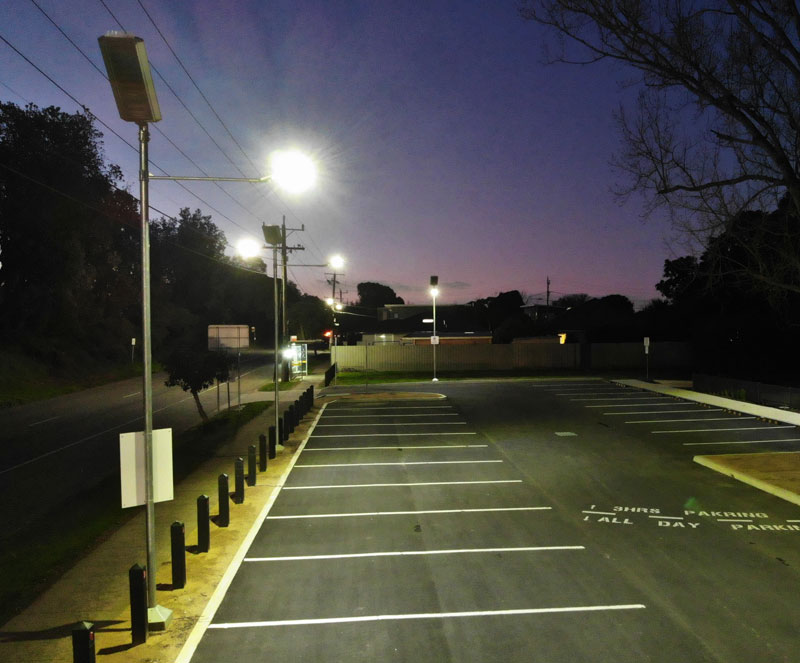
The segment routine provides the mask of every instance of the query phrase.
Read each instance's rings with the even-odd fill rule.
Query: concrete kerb
[[[271,409],[242,427],[234,438],[218,450],[215,455],[175,486],[173,501],[156,504],[156,518],[158,603],[174,611],[174,619],[167,630],[150,634],[147,643],[131,647],[128,587],[128,569],[136,562],[144,563],[144,514],[140,513],[101,543],[67,572],[24,611],[7,622],[0,630],[0,660],[72,663],[71,629],[80,619],[95,623],[97,653],[112,663],[116,660],[133,663],[175,660],[205,608],[219,581],[223,578],[243,540],[259,521],[266,504],[276,496],[300,445],[312,428],[312,422],[303,422],[295,432],[288,448],[269,463],[266,472],[257,473],[256,486],[247,486],[244,504],[231,504],[231,525],[224,529],[211,524],[211,545],[209,553],[193,554],[197,535],[197,498],[202,494],[209,495],[211,515],[217,514],[216,477],[223,472],[233,475],[234,462],[270,423]],[[185,522],[189,554],[187,560],[187,581],[184,589],[171,590],[170,524],[175,521]],[[319,399],[314,408],[324,404]]]
[[[694,462],[792,503],[800,505],[800,452],[762,452],[758,453],[699,455],[693,457]],[[757,417],[763,420],[800,426],[800,413],[797,413],[675,387],[636,380],[613,380],[612,382],[625,386],[641,389]]]

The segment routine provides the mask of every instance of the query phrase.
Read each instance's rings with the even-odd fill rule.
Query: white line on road
[[[717,522],[742,522],[751,523],[754,521],[751,519],[717,519]]]
[[[209,624],[208,629],[246,628],[352,623],[363,622],[459,618],[563,613],[588,612],[622,610],[643,609],[647,607],[643,604],[621,604],[619,605],[605,605],[520,609],[433,613],[367,615],[347,617],[243,622]]]
[[[566,550],[585,550],[585,546],[550,546],[461,549],[396,551],[341,554],[331,554],[300,556],[272,557],[261,557],[245,558],[244,562],[302,561],[337,559],[350,559],[380,557],[438,555],[457,554],[484,553],[521,552],[559,551]]]
[[[127,395],[123,396],[123,400],[124,399],[140,395],[142,393],[141,391],[137,391]]]
[[[389,487],[428,486],[451,485],[497,484],[506,483],[522,483],[522,480],[479,480],[475,481],[428,482],[388,483],[350,484],[317,485],[307,486],[284,486],[282,490],[304,490],[327,489],[354,488]]]
[[[569,400],[574,401],[599,401],[604,400],[609,401],[632,400],[668,400],[664,397],[652,396],[623,396],[621,397],[590,398],[573,398]]]
[[[458,422],[411,422],[376,424],[369,423],[361,424],[318,424],[315,428],[326,427],[357,427],[380,426],[403,426],[426,425],[466,425],[467,422],[460,421]]]
[[[362,463],[319,464],[311,464],[295,465],[295,468],[326,468],[357,467],[380,466],[395,466],[428,465],[459,464],[503,463],[503,460],[457,460],[455,461],[426,461],[404,462],[384,462]]]
[[[459,416],[459,413],[439,413],[431,414],[425,413],[423,414],[381,414],[359,415],[326,415],[325,419],[336,418],[387,418],[410,417],[436,417]]]
[[[630,412],[604,412],[603,415],[608,416],[637,415],[652,414],[682,413],[685,412],[692,412],[694,411],[680,410],[667,410],[665,411],[650,411],[638,412],[634,411]],[[722,408],[712,409],[697,408],[696,412],[708,412],[723,411]]]
[[[669,407],[667,406],[677,407],[683,405],[687,407],[697,407],[697,403],[678,403],[673,400],[675,399],[668,399],[669,402],[663,403],[646,403],[639,405],[634,404],[604,405],[588,405],[583,407],[590,408],[601,408],[606,407],[610,408],[615,407]]]
[[[685,518],[683,517],[673,517],[669,516],[653,515],[649,515],[648,518],[655,519],[659,519],[678,520],[682,520]]]
[[[268,516],[267,519],[304,519],[327,518],[362,517],[409,515],[419,515],[426,514],[430,515],[497,512],[535,511],[552,510],[552,507],[511,507],[489,508],[451,509],[425,510],[399,511],[340,513],[310,514],[285,515],[281,516]]]
[[[759,444],[781,442],[795,442],[800,441],[800,438],[788,438],[786,439],[776,439],[758,440],[736,441],[710,442],[683,443],[683,446],[693,446],[716,445],[741,444]]]
[[[394,407],[390,406],[376,407],[336,407],[328,408],[328,411],[357,411],[380,410],[392,410],[415,409],[453,409],[453,406],[443,405],[437,406],[404,406]]]
[[[625,421],[624,424],[662,423],[690,422],[711,421],[736,420],[751,420],[757,418],[754,416],[740,417],[732,416],[727,417],[700,418],[690,419],[685,419],[651,420],[639,420]]]
[[[29,424],[28,423],[28,427],[31,427],[55,420],[60,418],[60,414],[59,416],[52,417],[42,420]]]
[[[384,436],[382,437],[420,436],[436,436],[459,435],[477,435],[477,432],[435,432],[413,433],[388,433],[382,434],[378,433],[370,434],[341,434],[319,435],[312,435],[313,439],[324,438],[341,438],[364,437],[371,437],[369,438]]]
[[[469,445],[455,444],[453,445],[419,445],[389,446],[373,446],[351,447],[341,447],[325,448],[321,447],[315,448],[306,448],[304,452],[319,451],[339,451],[362,450],[391,450],[389,451],[416,449],[445,449],[468,448],[485,448],[489,446],[485,444]],[[317,436],[320,437],[330,437],[328,436]]]
[[[725,432],[745,430],[763,430],[789,428],[795,428],[795,426],[789,425],[784,426],[773,426],[751,427],[729,428],[703,429],[668,430],[661,430],[651,431],[649,432],[655,434],[678,433],[692,433],[715,432]]]

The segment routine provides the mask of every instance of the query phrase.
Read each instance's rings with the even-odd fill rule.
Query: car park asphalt
[[[692,462],[696,456],[752,450],[747,476],[767,460],[785,467],[800,445],[795,425],[725,407],[692,400],[692,393],[661,393],[659,385],[576,380],[449,382],[381,387],[381,393],[346,395],[346,388],[331,389],[302,432],[290,472],[265,482],[248,542],[227,555],[233,562],[221,582],[219,572],[163,595],[185,609],[192,595],[194,617],[134,648],[125,648],[125,609],[116,597],[115,623],[97,632],[108,660],[219,661],[232,655],[255,660],[592,661],[795,661],[794,599],[798,583],[800,522],[796,505]],[[35,654],[23,660],[71,660],[35,657],[47,619],[39,616],[36,639],[25,640],[24,613],[13,624],[15,652]],[[62,614],[50,616],[65,641],[64,624],[93,615]]]

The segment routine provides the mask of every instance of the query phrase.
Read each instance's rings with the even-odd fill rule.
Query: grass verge
[[[42,518],[9,535],[0,535],[0,566],[3,570],[3,580],[0,584],[0,626],[19,613],[78,560],[136,515],[138,509],[120,509],[119,477],[115,474],[104,479],[89,490],[72,498]],[[233,437],[238,429],[272,406],[268,401],[245,404],[240,410],[234,409],[227,410],[213,417],[207,422],[176,435],[173,441],[174,482],[178,483],[215,452],[220,445]]]

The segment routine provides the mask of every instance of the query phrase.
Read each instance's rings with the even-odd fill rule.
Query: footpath
[[[174,500],[155,504],[158,604],[173,611],[173,617],[168,629],[150,633],[146,643],[132,647],[128,571],[135,564],[146,564],[144,509],[96,547],[27,608],[0,628],[0,661],[7,663],[73,663],[72,631],[79,620],[94,623],[96,660],[112,663],[164,663],[176,660],[199,619],[247,538],[261,520],[277,494],[294,460],[296,450],[308,434],[312,423],[319,415],[324,400],[317,397],[313,408],[308,412],[274,459],[269,460],[267,470],[256,474],[256,485],[245,487],[244,503],[230,502],[230,526],[222,528],[213,523],[213,516],[218,513],[217,484],[220,473],[229,474],[231,492],[234,487],[234,464],[237,457],[247,458],[248,446],[258,444],[259,435],[267,433],[274,420],[274,412],[271,408],[241,428],[233,439],[216,450],[216,454],[174,487]],[[186,586],[181,589],[172,589],[172,572],[170,554],[170,525],[176,521],[184,523],[186,547]],[[208,494],[212,519],[209,553],[197,553],[197,497]],[[323,374],[311,374],[290,389],[280,393],[281,413],[311,385],[318,391],[323,385]],[[241,400],[270,399],[268,394],[255,394]]]
[[[697,463],[800,506],[800,452],[755,452],[749,453],[698,455],[692,459]],[[679,398],[757,417],[763,420],[800,426],[800,413],[739,401],[732,399],[698,392],[672,385],[647,382],[639,380],[614,380],[615,383]]]

